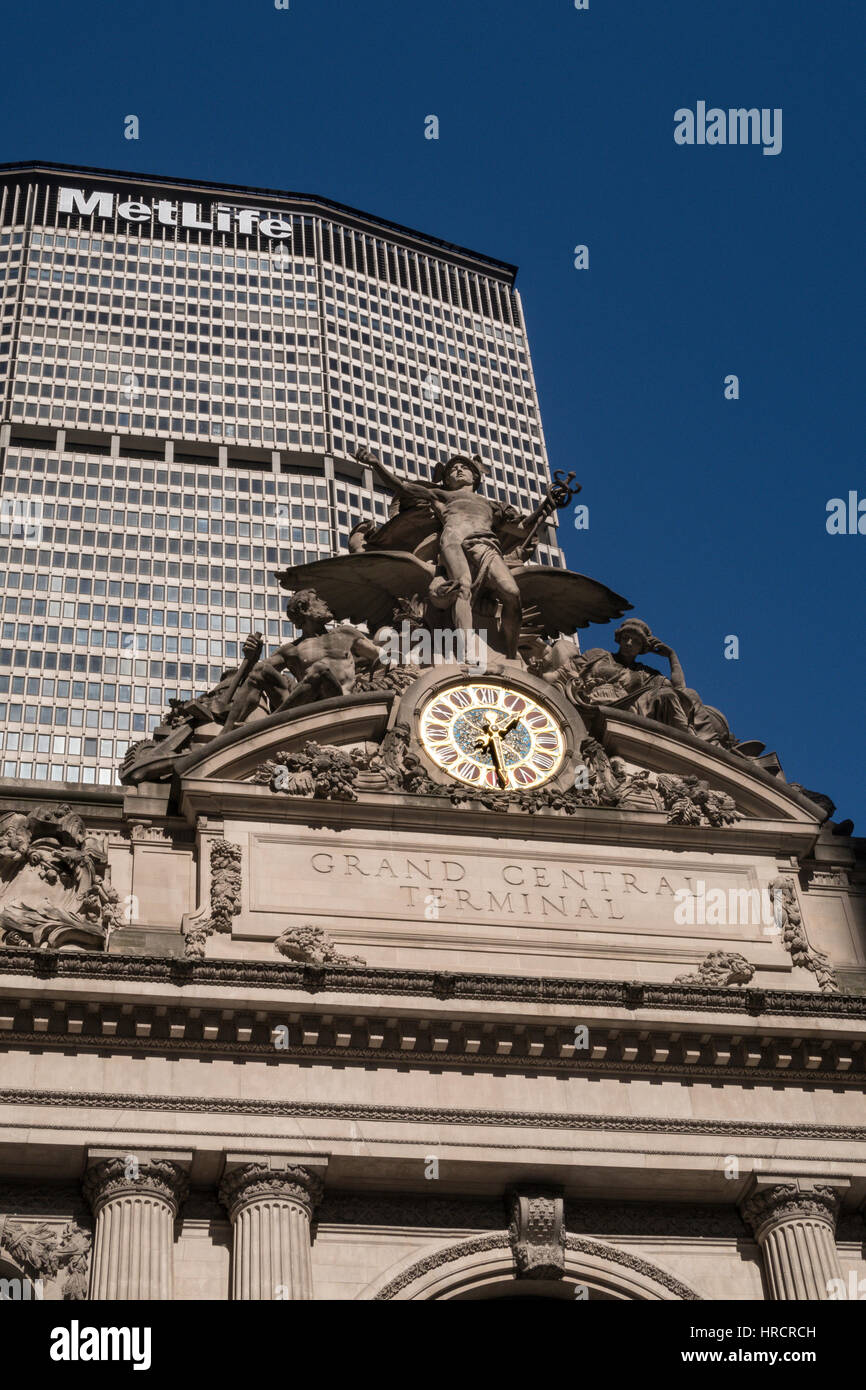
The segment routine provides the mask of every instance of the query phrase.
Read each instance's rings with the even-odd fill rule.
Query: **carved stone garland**
[[[195,960],[204,960],[206,940],[215,932],[230,933],[233,917],[239,914],[241,907],[241,876],[242,848],[223,839],[217,839],[211,843],[210,857],[211,871],[210,900],[211,911],[207,917],[192,924],[187,931],[185,941],[185,957]]]
[[[810,947],[802,921],[802,915],[792,878],[780,876],[769,885],[776,904],[776,923],[781,928],[783,942],[790,953],[794,964],[812,971],[815,975],[821,992],[839,993],[839,986],[827,955]]]

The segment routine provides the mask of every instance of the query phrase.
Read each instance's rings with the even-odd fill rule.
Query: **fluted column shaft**
[[[224,1178],[219,1195],[229,1211],[233,1229],[232,1296],[234,1300],[311,1300],[313,1296],[310,1229],[314,1209],[322,1195],[322,1180],[317,1174],[299,1165],[275,1169],[264,1163],[251,1163],[235,1169]]]
[[[743,1216],[752,1229],[761,1250],[770,1297],[774,1300],[827,1300],[830,1295],[830,1280],[843,1280],[835,1240],[835,1228],[841,1188],[847,1185],[798,1180],[758,1183],[743,1205]]]
[[[123,1158],[112,1158],[101,1162],[87,1172],[84,1188],[95,1215],[95,1234],[88,1295],[91,1300],[171,1300],[173,1296],[172,1248],[174,1223],[188,1187],[186,1176],[177,1165],[167,1160],[131,1164]]]

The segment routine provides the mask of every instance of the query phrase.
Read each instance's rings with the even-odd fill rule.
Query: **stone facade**
[[[621,624],[618,654],[539,638],[558,602],[554,582],[603,622],[626,601],[580,587],[581,576],[520,574],[519,601],[538,631],[514,656],[492,645],[482,674],[457,663],[364,669],[370,639],[341,623],[340,585],[369,596],[398,585],[388,548],[321,575],[331,606],[325,619],[310,588],[294,595],[303,635],[268,659],[254,646],[221,703],[223,721],[173,715],[155,742],[126,761],[124,791],[7,783],[0,805],[0,1031],[4,1044],[0,1154],[0,1275],[56,1299],[419,1300],[526,1296],[633,1300],[828,1299],[864,1276],[866,960],[864,843],[832,819],[833,803],[786,780],[774,756],[732,737],[723,718],[685,688],[676,654],[636,619]],[[635,651],[670,661],[671,680],[635,661]]]

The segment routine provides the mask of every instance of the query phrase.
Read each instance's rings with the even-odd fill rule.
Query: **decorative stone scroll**
[[[509,1210],[509,1237],[514,1255],[518,1279],[562,1279],[565,1272],[564,1198],[561,1188],[527,1187],[510,1190],[506,1199]]]

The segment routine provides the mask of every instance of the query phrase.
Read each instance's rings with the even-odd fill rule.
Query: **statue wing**
[[[370,534],[367,541],[367,550],[409,552],[417,553],[422,547],[428,549],[437,536],[440,529],[429,505],[418,504],[400,511]]]
[[[306,588],[313,588],[330,608],[336,619],[367,623],[370,633],[391,622],[397,600],[417,595],[425,597],[435,570],[407,552],[374,551],[334,557],[290,567],[275,574],[282,588],[291,592]]]
[[[519,588],[523,609],[523,630],[526,635],[545,636],[561,632],[569,634],[592,623],[605,623],[622,616],[633,607],[626,599],[598,581],[577,573],[546,566],[528,566],[514,572],[514,578]]]

